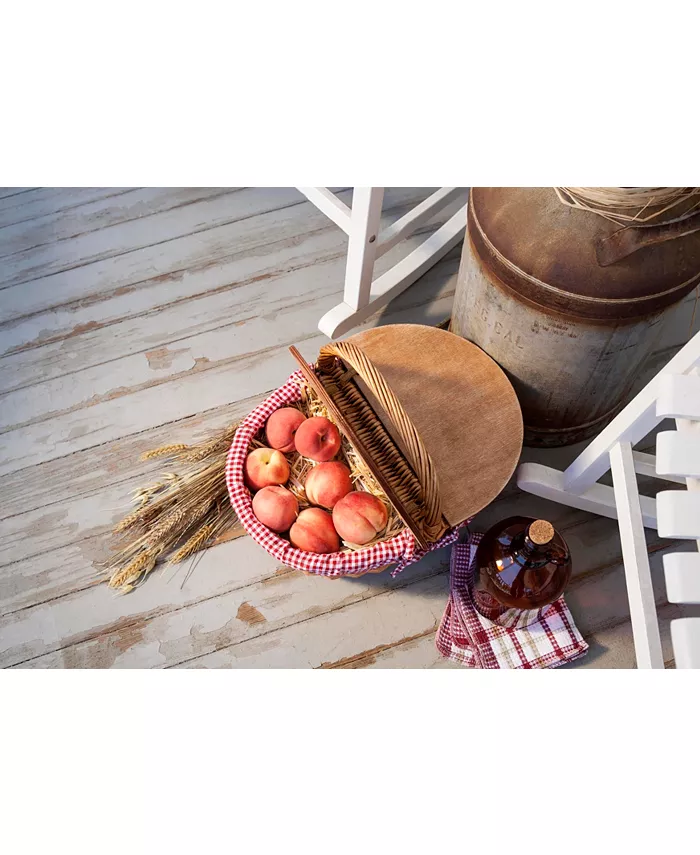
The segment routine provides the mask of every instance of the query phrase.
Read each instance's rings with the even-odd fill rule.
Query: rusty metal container
[[[700,223],[697,216],[681,223],[626,229],[596,214],[562,205],[553,188],[473,188],[469,199],[467,235],[464,244],[450,329],[481,347],[505,370],[515,389],[523,411],[526,445],[563,446],[594,436],[624,406],[634,380],[658,341],[667,310],[700,283]]]

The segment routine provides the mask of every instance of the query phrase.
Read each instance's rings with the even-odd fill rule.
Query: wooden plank
[[[51,419],[8,431],[2,437],[4,452],[0,474],[4,474],[96,445],[230,403],[232,399],[250,397],[263,389],[277,388],[294,368],[284,347],[295,341],[308,359],[315,359],[320,347],[327,340],[321,334],[308,335],[308,307],[301,305],[286,312],[280,323],[272,327],[265,316],[253,318],[240,329],[230,343],[225,343],[220,330],[208,354],[194,351],[177,364],[182,370],[176,378],[160,384],[155,379],[143,387],[128,387],[128,396],[118,384],[106,394],[98,395],[90,405]],[[414,322],[417,316],[426,317],[422,299],[417,306],[410,301],[418,297],[414,294],[398,307],[391,319],[395,322]],[[431,306],[430,312],[448,314],[451,296]],[[270,341],[264,349],[250,353],[255,344]],[[207,374],[207,382],[202,382],[202,372]],[[282,341],[274,342],[275,332]],[[323,301],[316,301],[315,305],[323,307]],[[388,316],[382,316],[381,321],[388,322]]]
[[[444,608],[448,590],[448,574],[444,572],[403,588],[399,588],[332,611],[322,617],[298,623],[195,658],[191,658],[176,666],[188,668],[331,668],[353,667],[359,643],[365,648],[365,659],[387,647],[428,635],[433,637]]]
[[[61,211],[71,210],[83,204],[89,204],[100,199],[115,197],[138,188],[53,188],[36,188],[19,196],[0,200],[0,227],[21,222],[25,222],[38,217]]]
[[[243,188],[139,188],[113,197],[109,197],[65,211],[52,213],[23,222],[0,227],[0,256],[10,255],[48,244],[53,244],[55,253],[60,252],[56,243],[124,222],[137,219],[148,229],[148,221],[143,219],[156,213],[177,208],[199,201],[231,193]]]
[[[52,553],[46,553],[28,563],[33,568],[38,562],[42,582],[46,576],[56,587],[56,597],[43,605],[36,605],[0,621],[0,637],[8,641],[0,660],[7,655],[13,662],[69,645],[101,638],[103,627],[119,621],[120,629],[125,621],[145,614],[144,621],[155,613],[167,622],[166,614],[200,600],[215,597],[223,592],[259,580],[260,567],[276,568],[272,559],[248,538],[242,538],[253,548],[230,544],[207,551],[197,571],[194,588],[189,585],[182,596],[157,576],[151,579],[136,593],[116,600],[85,587],[98,579],[94,563],[103,560],[105,544],[94,537],[76,545],[86,553],[83,562],[75,552],[75,544]],[[592,517],[581,512],[535,499],[528,507],[529,513],[551,519],[565,535],[574,553],[576,575],[585,578],[603,577],[610,570],[617,581],[605,594],[609,616],[627,608],[624,580],[613,569],[619,563],[619,544],[616,533],[603,525],[611,522]],[[509,496],[502,502],[496,502],[477,518],[478,528],[486,528],[491,522],[522,510],[522,496]],[[75,586],[72,590],[65,568],[67,561],[75,568]],[[28,565],[25,561],[14,566],[21,569],[19,579]],[[46,636],[45,623],[55,635]],[[583,605],[587,611],[589,602],[584,596]],[[23,592],[14,592],[16,600]]]
[[[203,440],[214,432],[246,415],[264,398],[265,392],[252,397],[201,413],[64,457],[45,462],[13,474],[2,476],[0,495],[0,519],[30,511],[53,504],[64,504],[78,497],[97,492],[107,485],[125,482],[136,474],[141,474],[145,482],[151,480],[165,465],[162,459],[146,462],[139,460],[141,453],[166,444],[179,443],[193,444]]]
[[[135,594],[110,600],[106,587],[91,588],[12,615],[0,624],[0,637],[7,645],[1,659],[7,664],[52,651],[57,654],[36,664],[42,666],[80,665],[98,667],[116,663],[120,656],[119,649],[134,622],[141,628],[157,617],[158,621],[151,638],[173,638],[168,627],[173,622],[184,636],[198,635],[204,625],[199,611],[221,615],[222,609],[214,605],[197,607],[197,613],[189,613],[189,603],[216,599],[220,591],[261,578],[258,574],[261,564],[272,567],[275,563],[248,538],[208,551],[197,571],[197,593],[183,595],[156,575]],[[575,557],[574,579],[567,598],[582,632],[591,628],[587,622],[593,618],[602,626],[619,620],[627,615],[627,600],[623,576],[619,572],[619,543],[610,521],[597,518],[585,520],[585,514],[537,500],[528,511],[538,516],[548,516],[565,534]],[[478,522],[484,528],[491,520],[522,509],[522,498],[511,498],[499,507],[492,505]],[[159,664],[162,651],[158,645],[151,644],[148,652],[137,650],[138,667]],[[285,626],[315,616],[317,608],[281,617]],[[242,600],[265,615],[268,602],[257,598],[260,588],[254,596],[249,591]],[[218,651],[238,640],[227,633],[230,625],[215,646]],[[175,643],[171,651],[192,651],[191,642],[185,639]],[[652,560],[654,578],[661,577],[659,551]],[[288,600],[297,603],[296,586],[284,588]],[[277,576],[287,574],[275,570],[266,584],[277,586]],[[332,583],[315,578],[317,584],[352,585],[358,580]],[[366,581],[369,585],[388,583],[388,576]],[[129,658],[119,664],[136,668],[136,660]],[[79,651],[59,652],[68,645],[79,645]],[[104,627],[114,626],[114,637],[105,636]],[[617,546],[617,560],[608,561]],[[595,567],[594,555],[603,562]],[[230,616],[231,606],[222,610]],[[345,588],[340,604],[345,605]],[[243,546],[244,542],[252,547],[252,552]],[[410,575],[402,574],[402,579],[411,579]],[[358,635],[358,645],[364,636]]]
[[[345,252],[345,238],[332,226],[327,229],[300,235],[296,238],[271,244],[259,252],[251,252],[220,260],[216,265],[206,261],[176,275],[155,278],[140,284],[137,290],[111,297],[104,301],[81,303],[38,314],[6,325],[2,330],[0,349],[13,353],[0,360],[0,388],[8,390],[75,370],[75,366],[85,367],[140,350],[147,350],[182,336],[182,324],[172,331],[164,326],[152,328],[158,323],[153,309],[179,303],[182,311],[191,315],[190,333],[221,326],[231,305],[236,305],[236,291],[241,288],[252,305],[264,312],[270,289],[283,287],[284,277],[295,270],[306,269],[312,276],[312,266],[334,259],[342,264]],[[335,273],[329,270],[328,290],[335,288]],[[113,327],[126,320],[134,320],[135,326]],[[151,328],[139,338],[144,323]],[[184,317],[176,311],[175,318]]]
[[[317,265],[313,270],[302,269],[286,276],[279,285],[279,322],[271,324],[264,311],[266,297],[253,285],[215,296],[214,302],[221,311],[216,322],[215,310],[208,309],[210,331],[199,334],[188,334],[188,319],[195,320],[193,307],[188,304],[175,306],[149,317],[126,322],[126,330],[119,324],[101,331],[99,338],[104,344],[104,362],[6,393],[1,399],[0,432],[73,411],[183,377],[193,369],[200,370],[244,357],[258,350],[269,351],[308,332],[309,302],[314,301],[323,306],[332,277],[327,276],[337,265]],[[173,330],[176,338],[166,335],[167,345],[161,342],[162,328]],[[117,354],[127,346],[137,351],[120,358]],[[288,359],[289,374],[293,369],[293,361]]]
[[[295,190],[248,188],[173,209],[153,214],[144,219],[130,220],[58,242],[15,253],[5,259],[2,269],[2,287],[8,288],[39,279],[47,279],[52,283],[55,275],[143,249],[154,248],[180,237],[186,237],[191,240],[201,232],[236,222],[243,218],[270,211],[302,204],[300,194]]]
[[[321,230],[335,229],[320,212],[300,197],[297,191],[284,191],[290,195],[282,197],[279,191],[259,191],[255,193],[242,191],[234,195],[240,207],[239,220],[204,231],[86,265],[5,290],[0,306],[0,321],[6,322],[79,301],[96,301],[128,294],[131,301],[136,301],[136,313],[142,308],[138,304],[141,288],[167,281],[174,295],[157,305],[193,294],[189,289],[189,270],[198,266],[214,266],[224,259],[252,259],[253,264],[260,265],[260,256],[267,256],[304,235]],[[418,191],[410,188],[397,188],[387,192],[387,199],[391,209],[401,210],[413,201]],[[51,335],[41,327],[39,339],[46,341]],[[9,324],[2,332],[3,340],[17,323]],[[12,346],[20,346],[31,338],[24,336]]]
[[[248,667],[295,668],[316,667],[335,668],[386,667],[414,668],[419,667],[461,667],[442,658],[435,647],[434,636],[448,596],[448,575],[444,574],[412,584],[399,592],[378,596],[331,612],[322,619],[297,623],[249,641],[234,644],[203,656],[188,660],[177,667],[200,668],[244,668]],[[598,627],[604,627],[612,620],[619,620],[618,611],[585,609],[583,620],[578,620],[579,628],[592,636]],[[625,607],[624,585],[607,584],[605,593],[613,595],[607,603]],[[584,573],[573,577],[572,590],[589,587],[590,580]],[[608,575],[611,582],[619,581],[619,563],[609,568]],[[576,594],[569,597],[577,610]],[[668,643],[666,649],[667,659],[672,655]],[[623,619],[629,633],[629,622]],[[585,591],[584,600],[591,595]]]
[[[0,199],[3,199],[17,195],[25,193],[31,190],[38,189],[30,187],[29,188],[21,187],[7,187],[5,188],[0,188]]]
[[[240,411],[235,403],[220,409],[221,420],[218,409],[201,412],[184,420],[170,423],[146,433],[140,432],[91,449],[76,452],[68,458],[59,458],[5,477],[0,492],[0,516],[26,511],[51,501],[66,501],[74,496],[96,489],[107,480],[121,479],[125,464],[134,462],[140,453],[153,447],[171,442],[195,441],[205,435],[209,427],[217,429],[224,424],[229,412],[232,419]],[[449,310],[459,260],[456,254],[451,261],[443,261],[408,294],[396,301],[393,314],[382,320],[401,317],[435,323],[446,317]],[[276,380],[277,386],[294,368],[293,362],[285,361],[282,373]],[[257,396],[242,405],[245,412],[252,408]]]
[[[395,245],[416,231],[418,227],[430,221],[433,216],[455,199],[466,194],[466,188],[456,187],[443,187],[434,192],[405,215],[387,227],[379,236],[376,253],[379,258]]]
[[[347,234],[350,230],[351,210],[345,202],[341,201],[335,193],[324,187],[298,187],[297,189],[313,204],[328,217]]]
[[[695,374],[668,374],[660,378],[656,411],[658,416],[664,418],[676,418],[696,420],[700,421],[700,377]]]
[[[6,410],[4,426],[9,426],[10,410],[20,414],[20,421],[33,419],[31,413],[23,418],[24,402],[39,397],[37,413],[46,412],[59,401],[64,409],[81,400],[80,384],[84,386],[82,399],[91,398],[95,389],[106,389],[112,381],[91,380],[88,368],[103,364],[101,371],[92,372],[96,376],[108,372],[111,379],[114,361],[124,356],[140,354],[135,362],[148,369],[141,382],[154,378],[154,366],[164,367],[174,350],[182,354],[183,339],[193,343],[195,335],[229,326],[231,335],[257,314],[270,319],[269,289],[275,289],[275,314],[281,318],[288,305],[307,305],[307,312],[313,300],[321,300],[328,294],[337,295],[337,283],[343,279],[344,247],[336,229],[298,242],[293,250],[275,258],[275,268],[259,269],[245,279],[235,281],[241,266],[235,262],[197,273],[191,277],[227,283],[202,294],[193,300],[179,300],[155,313],[151,312],[110,324],[103,321],[83,322],[69,342],[63,340],[0,357],[0,391],[9,392],[28,386],[36,386],[33,391],[3,399],[2,409]],[[63,377],[68,374],[76,375],[67,383],[47,383],[54,378]],[[72,404],[64,402],[62,392],[67,387],[74,396]],[[446,261],[450,270],[456,263],[454,255]],[[99,316],[99,306],[92,306],[92,317]]]
[[[445,577],[443,558],[434,553],[429,560],[408,568],[397,583],[386,574],[332,581],[278,568],[268,555],[259,556],[259,547],[248,537],[208,550],[196,572],[215,595],[193,597],[187,585],[183,590],[157,575],[133,595],[116,596],[102,585],[0,619],[0,662],[5,666],[22,663],[31,667],[158,667],[177,664],[288,625],[318,618],[338,608],[397,589],[419,579],[439,573]]]

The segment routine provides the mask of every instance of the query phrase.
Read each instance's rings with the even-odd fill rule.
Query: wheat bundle
[[[119,539],[117,550],[107,564],[110,573],[109,586],[123,593],[128,593],[145,580],[159,562],[173,565],[192,557],[218,541],[230,538],[230,532],[245,533],[230,504],[225,475],[226,457],[237,427],[233,425],[195,446],[180,444],[167,445],[145,453],[141,459],[162,458],[179,471],[165,473],[157,483],[136,491],[133,497],[137,507],[114,527],[113,534]],[[344,542],[343,550],[363,548],[396,535],[405,527],[403,522],[368,468],[349,442],[343,435],[339,457],[348,467],[356,489],[370,492],[379,498],[387,508],[388,522],[384,531],[368,544],[361,547]],[[304,491],[304,480],[314,462],[294,452],[288,456],[291,473],[288,487],[296,495],[301,510],[310,506]],[[333,419],[311,388],[301,385],[301,398],[297,406],[307,416],[321,415]],[[251,443],[251,448],[265,446],[262,430]]]

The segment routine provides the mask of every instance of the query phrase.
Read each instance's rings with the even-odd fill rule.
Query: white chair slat
[[[680,669],[700,669],[700,618],[682,618],[671,621],[670,628],[672,645],[676,667]]]
[[[658,394],[656,406],[656,413],[659,418],[682,418],[700,420],[700,376],[693,374],[667,374],[659,377]]]
[[[660,491],[656,497],[657,528],[659,537],[673,539],[700,539],[700,491],[688,492],[681,490],[673,491]]]
[[[700,604],[700,552],[680,552],[663,556],[663,562],[668,602],[675,603]]]
[[[656,471],[658,475],[671,475],[700,478],[700,434],[693,430],[684,431],[666,431],[658,433],[656,443]]]

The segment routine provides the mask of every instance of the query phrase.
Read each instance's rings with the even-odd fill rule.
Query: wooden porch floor
[[[341,299],[346,241],[343,234],[294,189],[226,188],[148,189],[0,189],[0,518],[0,665],[40,668],[83,667],[454,667],[439,659],[433,636],[448,594],[447,554],[444,550],[411,567],[393,582],[387,574],[332,582],[282,569],[246,536],[209,549],[184,585],[185,568],[165,576],[158,572],[133,594],[118,597],[105,586],[99,564],[108,555],[106,534],[128,508],[129,493],[156,476],[164,464],[138,462],[140,453],[159,444],[194,441],[246,413],[295,369],[286,347],[294,343],[311,360],[326,339],[316,330],[319,317]],[[634,659],[616,523],[519,493],[512,483],[476,520],[481,527],[515,512],[549,518],[563,531],[572,548],[576,571],[566,599],[592,650],[578,667],[633,667]],[[396,322],[437,323],[449,316],[459,261],[459,247],[366,326]],[[668,622],[682,611],[665,600],[661,556],[675,545],[647,533],[667,664],[672,664]],[[693,297],[676,309],[647,374],[661,366],[688,337]],[[390,188],[386,193],[385,214],[392,220],[429,194],[428,189]],[[544,452],[524,451],[524,459],[567,463],[578,448]],[[387,266],[407,251],[404,243],[381,260]]]

